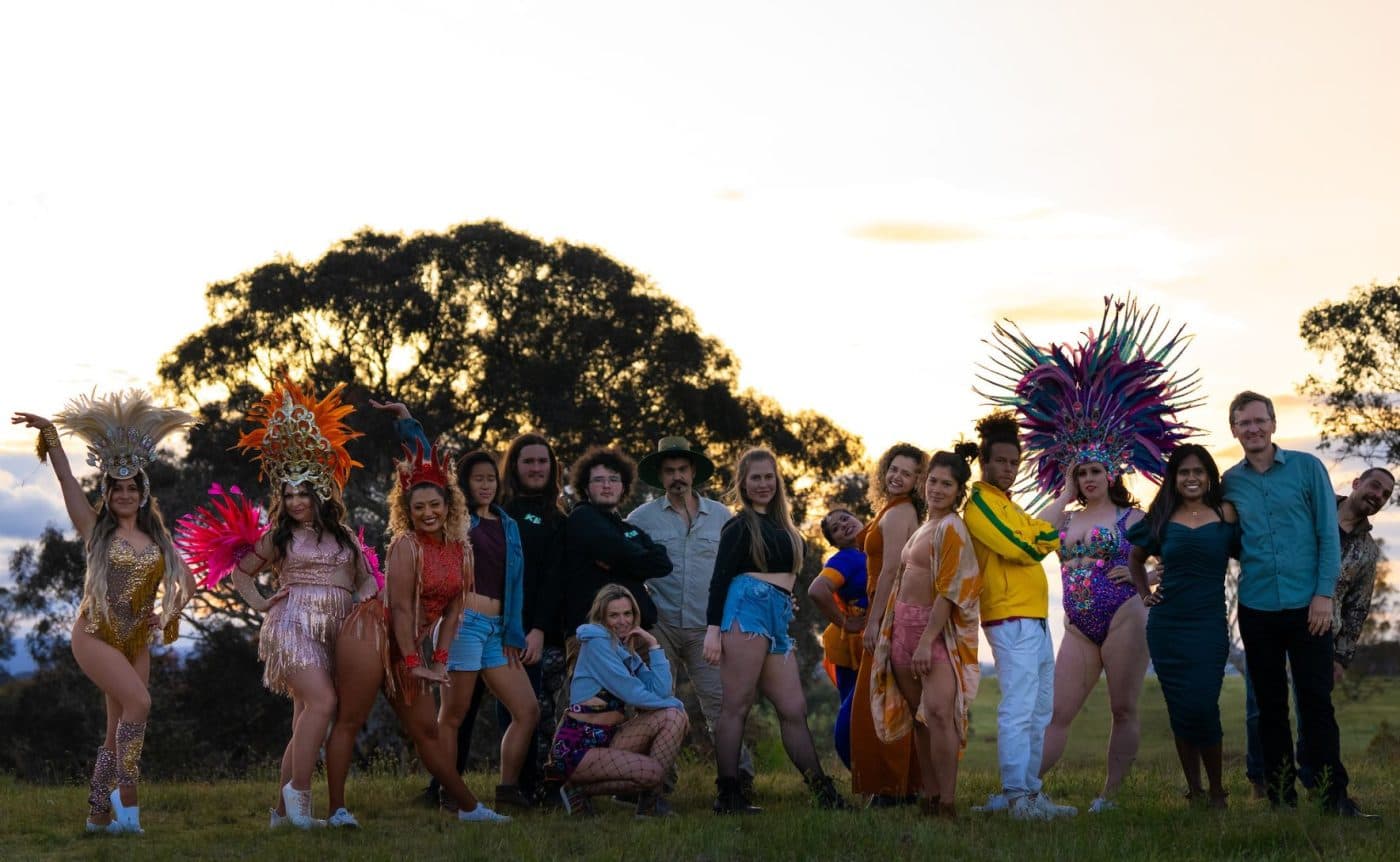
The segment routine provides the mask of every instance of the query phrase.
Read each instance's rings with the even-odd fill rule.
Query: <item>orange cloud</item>
[[[857,238],[880,242],[929,244],[967,241],[982,238],[984,234],[977,229],[966,225],[888,221],[870,223],[854,228],[850,234]]]
[[[993,318],[998,321],[1008,317],[1019,326],[1026,327],[1039,324],[1084,324],[1088,322],[1097,323],[1097,318],[1102,312],[1103,306],[1101,297],[1096,296],[1082,301],[1059,298],[1049,298],[1035,302],[1009,307],[999,308],[994,311]]]

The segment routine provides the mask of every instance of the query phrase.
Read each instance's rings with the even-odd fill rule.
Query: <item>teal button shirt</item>
[[[1332,597],[1340,572],[1340,547],[1334,491],[1322,462],[1308,453],[1275,448],[1274,462],[1266,472],[1258,472],[1244,459],[1227,470],[1222,479],[1224,498],[1236,507],[1241,528],[1239,603],[1254,610],[1273,611],[1306,607],[1315,596]]]

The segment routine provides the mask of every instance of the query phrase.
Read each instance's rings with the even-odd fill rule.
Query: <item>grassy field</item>
[[[902,859],[932,853],[955,859],[1395,859],[1400,852],[1400,746],[1370,746],[1384,718],[1400,728],[1400,684],[1388,680],[1366,701],[1338,703],[1345,759],[1352,772],[1353,795],[1368,809],[1386,815],[1382,824],[1365,824],[1325,817],[1306,805],[1296,812],[1272,813],[1266,803],[1251,801],[1243,776],[1242,683],[1233,677],[1222,696],[1231,808],[1223,813],[1187,809],[1159,689],[1149,680],[1143,695],[1142,746],[1137,766],[1120,796],[1123,811],[1050,823],[1023,823],[966,813],[955,823],[923,822],[908,810],[828,814],[811,809],[799,781],[775,745],[761,745],[759,790],[766,814],[751,818],[716,818],[708,812],[714,771],[709,761],[686,762],[674,801],[682,816],[662,821],[634,821],[628,809],[602,802],[603,817],[585,823],[555,814],[529,816],[500,827],[469,826],[413,804],[422,776],[352,776],[351,801],[365,828],[359,831],[268,832],[266,810],[275,797],[275,779],[216,783],[160,783],[143,786],[143,836],[87,836],[81,832],[86,790],[77,786],[31,786],[0,776],[0,859],[411,859],[663,859],[667,860],[788,859]],[[1105,689],[1101,684],[1075,726],[1066,760],[1047,782],[1057,801],[1086,806],[1100,785],[1108,721]],[[995,682],[990,681],[975,706],[973,734],[960,779],[960,808],[995,790]],[[494,778],[481,774],[470,777],[472,787],[489,791]],[[324,785],[317,781],[318,811],[324,807]]]

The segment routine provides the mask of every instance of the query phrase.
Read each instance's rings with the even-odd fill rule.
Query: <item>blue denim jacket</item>
[[[522,619],[523,609],[523,594],[524,558],[518,525],[500,506],[493,504],[491,509],[501,521],[506,541],[506,565],[503,607],[504,643],[508,646],[524,649],[526,645]],[[400,443],[411,447],[417,442],[426,454],[432,451],[432,444],[419,422],[412,418],[395,420],[394,427]],[[475,528],[479,522],[479,516],[472,514],[470,518],[470,527]]]
[[[491,509],[501,521],[506,542],[506,564],[503,606],[504,644],[508,646],[524,649],[526,645],[522,619],[523,604],[524,560],[518,525],[499,505],[492,504]],[[470,517],[471,528],[475,528],[480,522],[480,516],[473,513]]]

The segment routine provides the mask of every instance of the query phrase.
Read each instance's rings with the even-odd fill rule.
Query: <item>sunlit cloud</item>
[[[47,524],[66,522],[66,516],[52,483],[47,487],[36,481],[24,481],[20,477],[31,471],[34,462],[31,454],[26,465],[15,464],[23,456],[7,456],[0,459],[0,539],[27,541],[37,538]]]
[[[856,238],[880,242],[929,244],[933,243],[960,242],[978,239],[985,235],[982,231],[970,226],[954,224],[935,224],[911,222],[876,222],[862,225],[853,229],[850,234]]]

